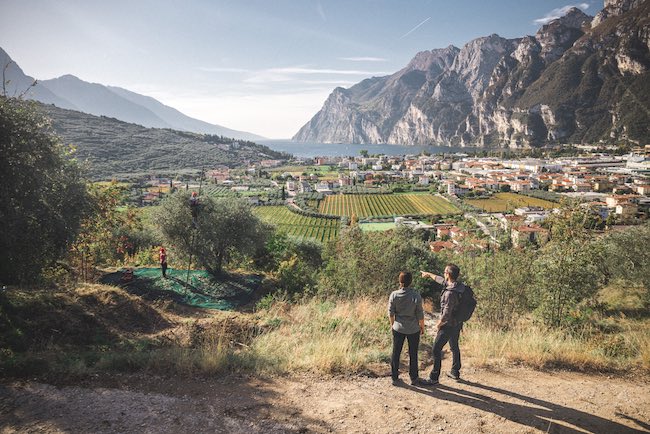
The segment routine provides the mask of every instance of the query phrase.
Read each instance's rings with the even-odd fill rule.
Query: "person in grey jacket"
[[[424,315],[421,295],[411,288],[412,276],[411,272],[400,272],[399,281],[400,288],[390,294],[388,305],[388,313],[392,330],[393,340],[391,363],[391,373],[393,385],[399,384],[399,363],[404,341],[408,340],[409,360],[409,374],[412,385],[425,385],[430,382],[419,378],[418,369],[418,350],[420,339],[420,335],[424,333]]]
[[[422,277],[429,277],[438,283],[443,286],[440,303],[441,314],[440,319],[436,325],[437,333],[433,346],[433,354],[434,362],[432,370],[430,374],[430,381],[432,385],[438,384],[441,369],[442,351],[443,347],[448,343],[452,354],[452,366],[450,371],[447,376],[457,381],[460,380],[461,359],[461,355],[459,347],[459,339],[463,323],[458,321],[454,317],[454,311],[459,304],[460,298],[466,287],[457,280],[461,271],[458,266],[454,264],[448,264],[445,268],[443,277],[425,271],[421,271]]]

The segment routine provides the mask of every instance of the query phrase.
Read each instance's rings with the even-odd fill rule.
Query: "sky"
[[[72,74],[86,81],[121,87],[152,97],[197,119],[275,139],[291,138],[317,112],[335,86],[348,87],[366,78],[392,74],[407,65],[417,52],[454,45],[460,47],[475,38],[496,33],[509,39],[534,34],[540,26],[574,6],[593,16],[604,6],[602,0],[578,2],[551,0],[187,0],[0,0],[0,45],[28,75],[41,80]]]

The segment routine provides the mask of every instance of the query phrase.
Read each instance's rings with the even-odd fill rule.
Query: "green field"
[[[512,211],[516,208],[529,206],[540,207],[547,209],[557,208],[558,204],[556,203],[515,193],[496,193],[491,199],[483,199],[465,200],[466,203],[489,212],[499,212]]]
[[[347,216],[354,214],[360,218],[372,216],[392,216],[426,214],[447,214],[460,213],[459,209],[443,198],[426,194],[364,194],[362,195],[337,195],[327,196],[320,204],[319,211],[324,214]]]
[[[253,213],[263,220],[273,224],[281,231],[290,236],[305,239],[310,239],[322,242],[337,238],[340,225],[340,220],[304,216],[291,211],[285,206],[261,206],[253,208]]]
[[[396,228],[396,224],[393,222],[381,222],[379,223],[360,223],[359,226],[360,229],[365,232],[372,232],[381,231],[392,230]]]

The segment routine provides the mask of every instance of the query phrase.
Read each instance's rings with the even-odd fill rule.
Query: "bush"
[[[421,234],[408,228],[399,228],[395,231],[364,233],[355,225],[343,231],[338,240],[328,244],[324,253],[325,267],[321,274],[318,291],[325,294],[334,294],[347,297],[358,295],[387,295],[398,287],[397,278],[400,271],[411,271],[414,276],[414,287],[426,292],[432,292],[432,280],[420,278],[418,270],[439,270],[439,263]]]

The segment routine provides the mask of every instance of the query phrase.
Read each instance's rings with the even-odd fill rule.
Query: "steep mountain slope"
[[[232,137],[247,140],[259,140],[264,137],[250,133],[234,130],[221,126],[212,124],[192,118],[171,107],[164,105],[154,98],[138,94],[119,87],[107,86],[109,90],[122,97],[149,110],[166,123],[170,125],[175,129],[202,133],[222,135],[226,137]]]
[[[121,88],[86,82],[72,75],[66,75],[53,79],[40,81],[34,86],[35,79],[26,75],[7,53],[0,48],[0,70],[3,71],[4,92],[8,97],[21,96],[47,104],[53,104],[61,108],[81,111],[99,116],[108,116],[147,127],[168,128],[199,133],[214,134],[244,140],[259,140],[264,138],[251,133],[235,130],[194,119],[170,107],[166,106],[153,98],[138,94]]]
[[[61,109],[52,105],[38,104],[39,109],[51,120],[53,129],[66,145],[73,145],[76,149],[76,157],[82,161],[87,161],[90,177],[97,179],[104,179],[114,177],[126,177],[154,172],[172,174],[190,170],[195,171],[220,165],[232,167],[251,161],[266,159],[285,158],[284,154],[274,151],[267,147],[250,142],[240,142],[212,135],[207,135],[164,129],[146,128],[142,126],[102,116],[100,117],[76,111]]]
[[[148,127],[163,128],[172,128],[170,124],[164,121],[150,110],[117,94],[105,86],[95,83],[88,83],[72,75],[65,75],[58,78],[39,82],[56,95],[64,95],[67,100],[73,103],[77,110],[93,115],[113,117]]]
[[[338,88],[333,91],[322,108],[294,137],[296,141],[468,145],[524,147],[555,143],[629,139],[633,141],[646,141],[650,135],[650,113],[646,104],[650,97],[650,0],[607,0],[603,10],[594,20],[575,7],[567,15],[543,26],[535,35],[514,39],[505,39],[495,35],[474,39],[460,49],[453,47],[419,53],[405,68],[390,76],[368,79],[348,89]]]
[[[76,108],[72,103],[54,94],[40,83],[37,83],[35,79],[25,74],[21,68],[11,58],[1,47],[0,50],[0,66],[2,85],[0,88],[0,93],[9,97],[17,97],[22,96],[28,99],[32,99],[40,101],[47,104],[54,104],[60,107],[72,109]]]

